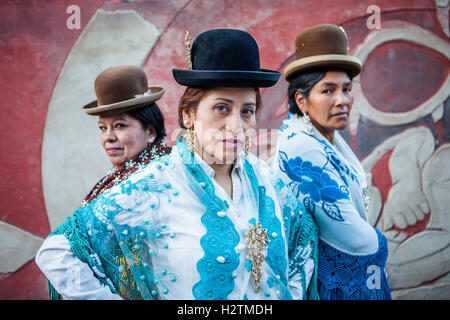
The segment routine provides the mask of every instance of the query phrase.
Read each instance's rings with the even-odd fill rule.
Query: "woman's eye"
[[[349,88],[344,88],[344,92],[351,92],[352,90],[352,88],[348,87]]]
[[[242,111],[244,115],[249,116],[253,115],[254,113],[255,115],[255,110],[251,108],[247,108]]]
[[[333,93],[332,92],[332,90],[330,89],[325,89],[327,90],[323,90],[322,93],[327,94]]]
[[[117,123],[117,125],[116,123],[114,127],[117,128],[125,128],[126,126],[126,125],[121,123]]]
[[[224,112],[228,110],[227,106],[223,104],[218,104],[220,105],[216,105],[214,108],[214,109],[219,111]]]
[[[97,127],[103,132],[104,131],[106,131],[106,127],[102,126]]]

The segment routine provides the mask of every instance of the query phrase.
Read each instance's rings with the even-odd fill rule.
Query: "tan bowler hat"
[[[296,60],[287,65],[284,70],[284,76],[288,82],[297,74],[303,71],[319,68],[337,67],[341,69],[348,70],[352,73],[353,77],[359,74],[362,66],[359,59],[348,55],[348,40],[344,28],[331,24],[321,24],[306,29],[297,36],[296,41]]]
[[[156,101],[164,94],[164,88],[157,86],[148,86],[147,76],[143,70],[135,66],[115,66],[102,71],[97,77],[94,84],[97,100],[90,103],[83,107],[83,111],[89,115],[103,115],[129,111],[139,108]]]

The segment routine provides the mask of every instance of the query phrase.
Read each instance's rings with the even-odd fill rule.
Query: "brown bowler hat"
[[[163,87],[149,87],[146,74],[142,69],[135,66],[115,66],[102,71],[97,77],[94,84],[97,100],[88,104],[83,107],[83,111],[89,115],[103,115],[129,111],[145,106],[158,100],[164,93]]]
[[[284,75],[287,81],[300,72],[316,68],[327,67],[336,67],[341,69],[348,70],[352,73],[353,77],[357,75],[361,72],[361,63],[359,59],[348,55],[348,40],[344,28],[330,24],[321,24],[306,29],[297,36],[296,41],[296,60],[287,65],[284,70]]]

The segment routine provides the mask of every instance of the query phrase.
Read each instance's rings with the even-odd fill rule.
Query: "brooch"
[[[265,260],[264,251],[266,250],[268,242],[270,241],[267,235],[267,229],[262,229],[259,221],[255,224],[251,224],[247,235],[246,240],[248,244],[249,252],[249,259],[251,262],[251,276],[254,280],[255,290],[257,294],[261,290],[260,283],[262,277],[262,266]]]

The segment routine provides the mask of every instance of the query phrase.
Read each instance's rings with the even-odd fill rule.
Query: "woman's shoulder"
[[[170,195],[177,194],[176,186],[178,185],[177,181],[179,180],[180,174],[177,170],[176,160],[171,153],[155,159],[147,165],[143,166],[129,176],[129,177],[108,190],[98,197],[98,202],[103,206],[107,206],[112,209],[117,211],[126,210],[136,210],[138,206],[141,210],[145,204],[152,206],[151,202],[157,198],[159,203],[159,198]]]
[[[280,140],[278,142],[276,158],[278,165],[294,162],[296,163],[300,162],[305,164],[310,163],[311,165],[323,167],[329,162],[329,152],[327,151],[329,148],[325,142],[303,132],[299,133],[298,138],[292,141]]]
[[[112,193],[117,193],[118,190],[124,188],[124,184],[125,185],[140,183],[144,181],[163,179],[169,178],[169,176],[164,174],[171,161],[170,155],[165,155],[153,160],[149,163],[141,167],[133,173],[126,179],[112,188]]]
[[[311,134],[297,128],[293,128],[289,127],[283,131],[280,129],[278,136],[277,143],[277,149],[283,151],[286,153],[300,154],[299,155],[310,153],[325,154],[325,150],[327,147],[327,143]]]

